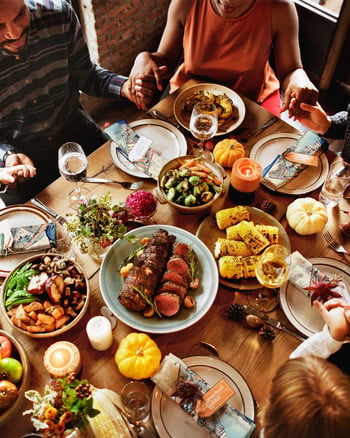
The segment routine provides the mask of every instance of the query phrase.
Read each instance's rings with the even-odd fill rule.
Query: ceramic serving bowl
[[[221,184],[221,190],[215,193],[213,197],[208,202],[200,204],[201,205],[196,204],[188,206],[181,204],[169,199],[167,195],[168,190],[165,186],[166,182],[168,179],[167,175],[173,170],[178,169],[187,162],[191,162],[197,157],[190,155],[185,155],[171,160],[164,165],[159,174],[157,183],[157,187],[154,192],[155,195],[158,201],[163,204],[167,203],[177,211],[177,212],[185,214],[191,214],[202,213],[206,211],[209,211],[224,193],[224,179],[226,178],[226,174],[223,168],[219,165],[204,158],[199,158],[198,161],[206,166],[217,177]]]
[[[24,394],[28,389],[30,385],[30,363],[28,359],[27,354],[22,345],[11,335],[5,331],[0,330],[0,335],[8,338],[12,344],[12,351],[11,356],[19,361],[22,365],[23,371],[21,381],[16,385],[18,388],[18,394],[16,399],[12,405],[7,409],[0,412],[0,426],[8,422],[18,411],[24,399]]]
[[[36,338],[49,338],[60,335],[68,331],[78,323],[86,312],[89,303],[90,295],[89,285],[87,276],[79,265],[73,260],[58,254],[43,253],[34,255],[22,261],[10,272],[3,285],[0,303],[0,311],[12,327],[25,335]],[[14,284],[19,270],[25,271],[25,265],[35,271],[35,277],[29,285]],[[16,300],[16,290],[31,289],[31,294],[37,298],[34,303],[20,299]],[[29,272],[29,278],[34,277]]]

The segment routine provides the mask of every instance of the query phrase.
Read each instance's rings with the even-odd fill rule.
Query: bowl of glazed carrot
[[[165,164],[159,174],[156,192],[157,199],[161,203],[167,203],[179,212],[187,214],[201,213],[210,209],[213,205],[224,193],[224,179],[226,175],[224,170],[218,165],[204,158],[187,155],[173,159]]]

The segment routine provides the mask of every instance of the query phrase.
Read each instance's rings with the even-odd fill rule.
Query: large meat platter
[[[114,243],[104,258],[101,267],[99,280],[101,292],[106,304],[116,317],[129,326],[140,331],[159,334],[176,332],[192,326],[206,314],[214,302],[218,289],[219,279],[215,259],[207,247],[194,235],[182,229],[173,226],[163,225],[149,225],[129,232],[121,239]],[[199,286],[191,293],[196,303],[193,308],[182,307],[174,317],[158,317],[146,318],[139,312],[129,310],[119,302],[118,297],[124,283],[124,279],[120,273],[120,267],[136,246],[127,238],[133,236],[138,239],[151,236],[161,229],[176,237],[176,242],[188,244],[195,253],[198,259],[198,270]]]

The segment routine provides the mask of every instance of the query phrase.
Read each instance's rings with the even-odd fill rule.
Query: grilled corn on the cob
[[[218,262],[219,264],[219,272],[222,277],[231,279],[254,278],[256,265],[260,257],[258,256],[250,256],[246,257],[238,256],[224,256],[219,258]]]
[[[245,243],[242,241],[231,240],[220,238],[219,237],[215,244],[214,254],[216,258],[227,255],[236,256],[247,256],[252,255],[252,253]]]
[[[255,224],[256,229],[267,238],[270,242],[270,244],[278,244],[279,240],[279,232],[278,227],[270,225],[267,225]],[[241,238],[239,232],[241,222],[239,223],[231,226],[226,229],[226,238],[230,240],[241,240]],[[254,222],[250,222],[248,223],[252,223]]]
[[[217,225],[219,229],[224,229],[239,222],[243,220],[249,220],[249,213],[247,209],[243,206],[237,206],[231,208],[220,210],[216,213],[216,219]]]
[[[239,228],[239,234],[242,239],[246,244],[253,254],[257,254],[267,247],[270,243],[257,229],[253,223],[245,221],[242,221]]]

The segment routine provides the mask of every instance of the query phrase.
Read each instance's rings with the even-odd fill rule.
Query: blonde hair
[[[264,438],[327,438],[331,437],[346,438],[350,437],[350,378],[334,365],[320,358],[309,356],[290,360],[280,367],[273,379],[268,403],[261,415],[264,431]]]

